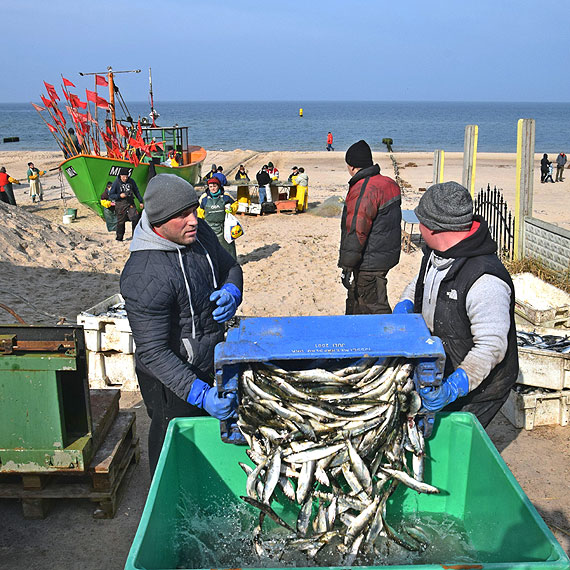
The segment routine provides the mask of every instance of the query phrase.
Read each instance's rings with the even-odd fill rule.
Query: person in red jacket
[[[342,281],[348,292],[346,304],[346,314],[381,314],[392,313],[387,296],[387,272],[399,262],[401,233],[401,195],[399,186],[394,180],[380,174],[379,164],[373,164],[372,153],[369,146],[363,139],[349,147],[345,157],[348,171],[352,177],[349,182],[349,189],[342,214],[340,252],[338,265],[342,270]]]
[[[327,151],[334,151],[334,148],[332,147],[333,141],[333,136],[331,132],[329,130],[327,137],[327,148],[326,146]]]
[[[0,201],[7,203],[16,207],[16,203],[14,194],[12,184],[19,184],[19,181],[13,178],[7,174],[5,167],[0,167]]]

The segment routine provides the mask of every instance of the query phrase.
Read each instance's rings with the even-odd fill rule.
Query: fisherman
[[[214,232],[223,248],[235,259],[237,259],[235,241],[227,242],[224,236],[224,229],[226,214],[227,210],[233,214],[237,211],[238,203],[230,196],[225,193],[218,177],[212,177],[208,182],[208,189],[200,198],[198,212],[198,217],[204,219]]]
[[[125,224],[127,220],[131,220],[133,236],[136,226],[140,220],[140,216],[135,205],[134,198],[137,198],[142,209],[144,207],[143,200],[137,185],[135,181],[130,176],[130,168],[122,167],[117,177],[108,193],[109,199],[115,203],[115,212],[117,217],[116,236],[116,241],[123,241],[125,230]]]
[[[400,188],[394,180],[381,174],[379,165],[373,164],[372,153],[369,146],[363,139],[352,145],[347,151],[345,157],[348,171],[352,178],[349,181],[349,188],[342,214],[340,252],[338,265],[342,270],[342,283],[347,289],[346,314],[386,314],[392,312],[387,297],[387,272],[398,263],[400,255],[401,225],[401,199]]]
[[[216,177],[220,182],[222,188],[228,185],[228,182],[226,177],[223,173],[223,167],[218,165],[216,173],[211,177]]]
[[[204,176],[202,180],[207,183],[208,180],[214,176],[217,172],[218,171],[217,168],[216,164],[212,164],[211,166],[211,170]]]
[[[299,173],[299,168],[296,166],[294,166],[293,165],[291,174],[288,177],[288,182],[292,182],[295,183],[294,177],[295,178]]]
[[[250,180],[246,170],[243,164],[240,164],[239,167],[238,171],[236,172],[235,179],[238,180],[244,180],[248,181]]]
[[[259,192],[259,204],[262,204],[267,201],[267,188],[271,181],[271,179],[267,171],[269,165],[263,165],[262,169],[256,174],[256,179],[258,184]]]
[[[136,347],[135,356],[136,371],[143,399],[151,420],[149,435],[149,458],[151,473],[154,473],[169,421],[174,418],[210,415],[220,420],[226,420],[235,415],[237,403],[234,393],[220,398],[217,388],[213,386],[214,372],[214,347],[224,339],[224,323],[234,315],[242,299],[242,270],[233,258],[223,249],[211,228],[197,217],[198,197],[192,185],[176,175],[160,174],[149,181],[145,194],[145,206],[130,247],[131,254],[122,273],[120,285]]]
[[[27,179],[30,185],[29,189],[30,195],[32,198],[32,202],[35,203],[38,197],[38,202],[43,200],[43,190],[41,182],[39,178],[47,172],[41,171],[34,166],[33,161],[28,163]]]
[[[502,406],[516,381],[519,369],[514,316],[515,297],[513,284],[508,273],[497,256],[497,245],[490,235],[487,224],[483,218],[473,214],[473,203],[468,190],[456,182],[446,182],[430,186],[414,210],[420,223],[419,228],[426,245],[419,273],[404,291],[393,313],[421,313],[431,333],[442,340],[446,354],[445,377],[440,387],[419,389],[424,409],[429,412],[448,411],[465,411],[475,414],[485,428]]]
[[[3,165],[0,169],[0,200],[11,205],[16,206],[16,202],[13,190],[13,184],[21,184],[18,180],[12,177],[6,172],[6,169]]]
[[[272,162],[268,162],[267,167],[267,171],[272,181],[277,181],[279,178],[279,171],[274,165]]]
[[[69,128],[66,135],[65,140],[64,157],[68,158],[82,153],[82,148],[80,144],[77,136],[73,128]]]

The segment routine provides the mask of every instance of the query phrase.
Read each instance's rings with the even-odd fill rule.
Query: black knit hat
[[[151,179],[148,184],[144,196],[144,205],[145,211],[149,220],[152,225],[160,224],[167,221],[187,209],[199,203],[198,197],[196,192],[190,183],[180,177],[173,174],[159,174]]]
[[[372,153],[369,145],[364,140],[360,140],[349,147],[346,153],[345,158],[346,163],[351,166],[357,168],[365,168],[373,165]]]
[[[125,167],[121,167],[119,173],[119,175],[126,175],[128,176],[130,172],[130,169]]]
[[[424,226],[433,231],[465,231],[470,229],[473,221],[473,203],[469,192],[465,187],[456,182],[451,181],[433,185],[427,189],[414,211],[418,219]]]

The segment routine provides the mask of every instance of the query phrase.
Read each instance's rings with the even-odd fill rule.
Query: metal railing
[[[498,249],[497,254],[503,259],[513,259],[514,253],[514,245],[515,217],[509,209],[506,201],[503,196],[502,191],[495,186],[492,191],[488,183],[486,190],[481,189],[474,202],[474,213],[479,215],[485,219],[488,225],[491,235],[497,243]]]

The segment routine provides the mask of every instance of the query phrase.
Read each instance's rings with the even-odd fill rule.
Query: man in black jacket
[[[205,221],[197,218],[198,196],[190,184],[176,175],[160,174],[149,181],[145,195],[145,208],[130,247],[131,253],[121,276],[121,289],[136,347],[135,358],[137,375],[142,395],[151,420],[149,436],[149,459],[152,473],[155,469],[169,421],[175,417],[190,417],[208,414],[221,420],[233,419],[237,405],[236,394],[220,397],[214,385],[214,347],[224,339],[224,323],[234,315],[242,299],[243,276],[240,266],[222,247],[214,233]]]
[[[115,212],[117,217],[116,236],[116,241],[123,241],[125,230],[125,224],[127,219],[131,221],[133,234],[136,226],[140,220],[140,216],[135,205],[134,198],[136,197],[143,208],[143,200],[137,185],[135,181],[130,176],[130,169],[121,167],[119,175],[109,191],[109,196],[110,200],[115,202]]]
[[[345,158],[348,171],[352,177],[349,182],[349,189],[342,214],[340,252],[338,265],[342,268],[342,281],[348,292],[346,304],[346,314],[385,314],[391,312],[387,296],[387,272],[399,262],[401,237],[401,198],[400,189],[394,180],[380,174],[380,166],[373,164],[372,153],[369,145],[361,139],[347,150]]]
[[[260,171],[256,175],[256,179],[258,184],[259,190],[259,204],[263,204],[267,199],[267,190],[271,191],[270,190],[270,185],[271,180],[270,176],[268,172],[268,166],[264,165]]]
[[[420,223],[420,232],[426,244],[419,274],[406,288],[399,303],[394,307],[394,313],[421,312],[431,333],[441,338],[446,354],[445,379],[439,388],[424,387],[420,389],[424,409],[429,412],[462,410],[474,413],[485,428],[501,408],[518,376],[518,357],[514,316],[515,293],[511,278],[497,256],[497,245],[492,238],[485,221],[473,213],[472,199],[467,189],[455,182],[446,182],[431,186],[422,197],[415,211]]]

